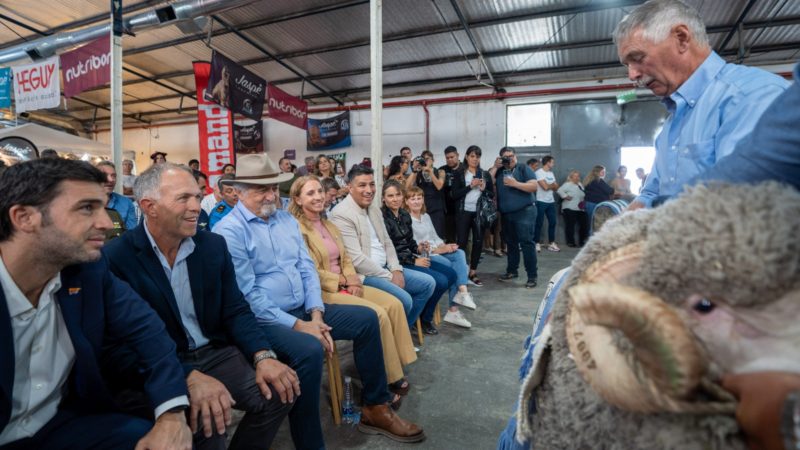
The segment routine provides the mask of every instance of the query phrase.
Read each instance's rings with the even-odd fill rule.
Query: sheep
[[[800,371],[800,331],[795,321],[800,311],[800,243],[795,234],[800,227],[800,193],[781,184],[766,183],[758,185],[701,185],[657,209],[626,213],[607,222],[574,260],[551,311],[549,323],[534,352],[535,363],[523,383],[518,414],[518,437],[530,440],[532,448],[653,449],[742,449],[746,447],[734,418],[735,402],[716,382],[721,373],[772,370]]]

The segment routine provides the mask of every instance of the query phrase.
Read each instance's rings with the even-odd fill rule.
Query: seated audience
[[[230,174],[235,175],[236,173],[236,167],[232,164],[229,163],[224,165],[222,170],[223,174],[224,175],[228,175]]]
[[[340,230],[346,250],[358,274],[363,277],[364,284],[387,292],[400,300],[403,304],[409,326],[414,324],[433,294],[436,282],[429,275],[406,269],[400,264],[392,241],[387,233],[382,213],[377,205],[372,205],[376,190],[372,169],[363,165],[354,165],[348,174],[350,185],[349,195],[332,210],[330,220]]]
[[[100,249],[111,223],[103,208],[108,199],[104,187],[108,180],[107,175],[87,163],[57,158],[23,162],[8,168],[0,181],[0,260],[0,330],[0,447],[5,449],[128,448],[191,449],[191,435],[184,413],[189,403],[182,367],[176,356],[175,345],[165,331],[164,324],[141,297],[109,271]],[[144,391],[155,422],[120,413],[115,407],[101,373],[98,358],[107,339],[118,339],[131,347],[143,381]]]
[[[476,306],[472,297],[467,288],[469,269],[466,260],[466,256],[463,250],[459,249],[457,244],[446,244],[437,233],[429,216],[425,211],[424,194],[420,188],[416,187],[406,189],[405,203],[404,208],[409,212],[412,222],[413,236],[416,242],[429,244],[431,261],[446,265],[455,271],[457,275],[457,282],[451,285],[449,289],[449,308],[443,320],[454,325],[469,327],[470,323],[464,318],[457,305],[461,305],[474,310]]]
[[[584,203],[585,194],[580,179],[580,173],[576,170],[572,170],[563,184],[557,191],[562,200],[562,210],[565,220],[565,232],[567,244],[570,247],[583,246],[588,238],[588,233],[589,229],[587,216]],[[575,239],[575,225],[578,224],[578,235],[579,237],[577,245]]]
[[[199,171],[200,169],[200,164],[199,160],[195,159],[191,159],[188,163],[188,167],[194,171]]]
[[[238,201],[237,195],[233,187],[224,183],[235,179],[235,175],[231,174],[224,174],[218,179],[217,188],[221,195],[222,199],[212,210],[211,214],[209,216],[208,229],[213,230],[214,225],[224,217],[231,211]]]
[[[202,196],[204,192],[206,192],[208,188],[207,182],[208,182],[207,176],[202,172],[198,170],[192,170],[193,176],[200,190]],[[209,231],[209,215],[201,208],[197,221],[197,231]],[[136,206],[139,217],[138,223],[142,223],[143,217],[136,202],[134,205]]]
[[[323,217],[324,207],[324,190],[315,176],[307,176],[297,179],[292,187],[289,210],[297,219],[309,253],[315,264],[319,275],[323,301],[327,304],[353,305],[364,306],[374,310],[379,320],[384,360],[390,390],[396,394],[391,403],[396,404],[400,401],[400,394],[408,394],[409,384],[404,378],[403,367],[413,362],[417,359],[412,342],[402,303],[396,298],[384,291],[368,286],[364,286],[344,248],[341,233],[332,223]]]
[[[106,180],[104,187],[107,197],[106,208],[112,209],[116,211],[122,219],[125,230],[133,229],[137,224],[137,216],[135,207],[132,201],[128,198],[114,192],[117,180],[115,165],[109,161],[101,161],[95,166],[106,175]]]
[[[297,371],[304,389],[290,413],[290,423],[295,446],[299,448],[323,448],[324,444],[319,414],[319,401],[323,352],[333,352],[334,340],[352,340],[355,364],[363,385],[360,431],[370,434],[381,434],[401,442],[419,442],[426,438],[420,427],[397,416],[388,405],[391,396],[388,390],[377,314],[365,306],[323,304],[319,276],[307,250],[297,222],[288,212],[277,208],[277,184],[292,176],[288,174],[281,174],[265,154],[241,155],[237,162],[237,179],[233,181],[239,200],[233,211],[217,224],[214,231],[225,238],[233,259],[238,284],[275,352]]]
[[[430,243],[419,243],[414,240],[411,217],[407,211],[403,209],[403,189],[401,184],[394,180],[389,180],[383,186],[383,216],[386,229],[396,251],[399,262],[406,269],[423,273],[432,277],[435,281],[436,287],[431,296],[426,303],[420,315],[422,330],[425,334],[436,335],[438,331],[433,323],[434,312],[442,295],[457,283],[457,273],[447,265],[438,263],[430,259]],[[468,328],[472,325],[466,319],[460,324]]]
[[[153,166],[139,176],[134,191],[144,215],[144,223],[103,249],[112,272],[126,282],[148,302],[166,324],[167,330],[177,347],[177,354],[184,368],[191,406],[190,421],[197,449],[225,448],[226,428],[231,422],[231,408],[246,412],[227,448],[269,448],[295,397],[300,394],[300,384],[295,372],[278,360],[237,285],[233,264],[224,239],[214,233],[198,233],[193,221],[199,217],[201,192],[192,178],[191,172],[183,166],[167,163]],[[124,375],[126,369],[135,374],[135,360],[125,369],[117,361],[109,372]],[[114,343],[112,353],[130,354],[126,344]]]
[[[346,175],[346,171],[343,160],[333,160],[335,168],[334,171],[335,175],[334,179],[335,179],[337,183],[344,192],[340,194],[342,197],[347,194],[348,184]]]
[[[490,174],[480,167],[481,149],[474,145],[467,149],[462,169],[454,173],[453,184],[450,194],[455,203],[456,211],[456,225],[457,243],[460,248],[466,248],[471,233],[472,245],[470,253],[470,264],[469,279],[479,287],[483,284],[478,277],[476,272],[480,259],[483,243],[483,231],[478,215],[477,205],[481,196],[486,196],[491,199],[494,195],[493,184]]]

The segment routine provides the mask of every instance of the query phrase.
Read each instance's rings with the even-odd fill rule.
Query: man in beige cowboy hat
[[[214,231],[225,238],[234,263],[238,283],[276,353],[294,369],[300,379],[302,392],[289,415],[293,441],[297,448],[324,448],[319,412],[319,392],[324,351],[332,352],[334,339],[353,340],[355,363],[363,384],[362,397],[364,402],[359,430],[369,434],[381,434],[400,442],[418,442],[426,439],[422,428],[399,417],[388,405],[391,396],[387,388],[377,315],[370,308],[348,305],[323,305],[317,270],[308,253],[297,223],[290,213],[276,208],[277,184],[292,178],[292,173],[282,173],[266,154],[254,154],[238,157],[235,180],[225,180],[236,189],[240,202],[215,226]]]

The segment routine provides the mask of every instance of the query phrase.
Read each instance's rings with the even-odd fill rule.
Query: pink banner
[[[290,95],[269,83],[268,88],[268,113],[270,117],[302,129],[306,129],[307,117],[307,103],[295,97]]]
[[[94,87],[104,85],[110,82],[111,75],[110,70],[111,60],[110,37],[101,37],[75,50],[60,55],[64,84],[64,96],[68,98]]]

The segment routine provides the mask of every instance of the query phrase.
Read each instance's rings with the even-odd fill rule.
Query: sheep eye
[[[694,310],[702,314],[707,314],[714,310],[716,304],[705,298],[701,298],[693,307]]]

